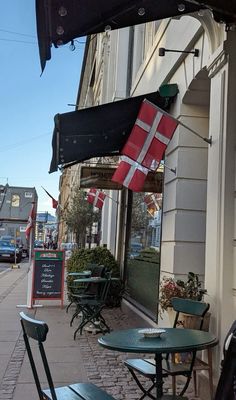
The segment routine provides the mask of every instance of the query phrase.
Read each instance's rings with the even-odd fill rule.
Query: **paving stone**
[[[117,400],[138,400],[142,394],[123,362],[130,354],[116,352],[101,347],[97,341],[101,334],[96,335],[85,331],[73,341],[73,334],[78,324],[76,320],[72,328],[68,325],[73,314],[73,308],[69,309],[68,314],[59,307],[50,307],[50,302],[44,307],[29,311],[31,315],[36,314],[37,319],[43,319],[48,323],[50,331],[53,330],[54,334],[48,336],[47,347],[47,352],[55,383],[59,386],[79,381],[78,376],[84,381],[88,380],[100,387],[104,388]],[[15,271],[4,274],[5,278],[0,277],[0,314],[9,315],[9,324],[4,331],[3,338],[3,327],[0,331],[0,357],[9,354],[9,360],[6,359],[6,364],[0,384],[0,400],[38,400],[36,388],[33,382],[32,372],[28,360],[25,356],[25,346],[20,332],[21,330],[16,323],[16,317],[18,313],[15,306],[20,302],[24,303],[27,282],[26,275],[26,270]],[[140,326],[140,321],[135,315],[131,318],[119,308],[115,309],[105,309],[104,314],[109,326],[114,330],[129,328]],[[191,386],[188,391],[188,400],[196,400]],[[168,380],[164,385],[165,391],[170,392],[172,381]],[[143,377],[141,381],[149,386],[150,382]],[[132,357],[140,357],[140,354],[133,354]],[[43,388],[47,383],[43,382]],[[4,347],[4,340],[6,349]]]

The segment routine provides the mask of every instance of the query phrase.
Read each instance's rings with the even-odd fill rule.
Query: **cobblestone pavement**
[[[98,339],[101,334],[94,334],[84,331],[82,335],[78,335],[74,342],[73,333],[79,321],[75,320],[72,328],[68,325],[74,309],[70,309],[68,314],[58,306],[52,306],[51,302],[44,302],[43,307],[28,312],[36,314],[36,318],[45,320],[49,324],[50,334],[47,343],[49,355],[49,360],[56,385],[65,385],[70,383],[88,380],[103,388],[117,400],[138,400],[142,394],[122,361],[131,356],[129,354],[112,351],[101,347],[98,343]],[[27,289],[27,265],[22,265],[20,270],[10,270],[0,274],[0,396],[0,400],[38,400],[35,385],[23,342],[19,318],[19,310],[16,305],[25,304]],[[104,310],[104,316],[110,327],[114,330],[145,326],[145,322],[141,321],[135,314],[129,315],[117,308]],[[187,393],[188,400],[195,400],[191,387]],[[164,383],[164,389],[167,394],[170,389],[170,380]],[[44,388],[47,383],[43,382]]]
[[[100,334],[95,335],[90,333],[84,332],[82,336],[78,335],[76,340],[77,340],[82,350],[83,360],[87,375],[89,380],[101,387],[106,389],[106,391],[114,396],[118,400],[137,400],[141,397],[142,393],[133,379],[131,375],[123,364],[123,360],[130,357],[130,354],[113,351],[103,348],[98,343],[98,338]],[[122,312],[118,307],[117,309],[109,309],[104,311],[105,318],[109,325],[114,330],[136,327],[138,322],[135,318],[131,318]],[[194,397],[193,389],[191,385],[186,394],[189,400],[201,399],[198,397]],[[171,394],[171,385],[170,380],[166,380],[164,384],[164,390],[166,394]],[[143,378],[142,383],[150,385],[150,381],[148,381]],[[177,390],[179,390],[181,386],[181,381],[177,381]],[[140,358],[141,354],[132,354],[132,357],[136,357]]]
[[[27,274],[27,266],[25,265],[22,270],[13,271],[9,269],[4,271],[0,276],[1,282],[6,282],[1,286],[0,299],[1,330],[1,351],[0,354],[1,359],[0,366],[4,371],[0,384],[0,400],[12,399],[22,364],[25,352],[25,348],[19,327],[19,332],[16,332],[16,342],[8,342],[8,339],[11,334],[9,322],[3,319],[1,315],[6,315],[6,310],[8,310],[8,314],[10,317],[11,307],[9,303],[8,305],[7,298],[11,303],[11,297],[14,296],[14,292],[23,282]],[[6,362],[6,366],[3,364],[5,360],[6,354],[8,347],[11,354]],[[1,329],[5,323],[6,331]],[[14,274],[14,276],[9,279],[7,278]],[[6,337],[3,337],[5,333]]]

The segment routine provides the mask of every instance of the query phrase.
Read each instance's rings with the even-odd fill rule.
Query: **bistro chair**
[[[79,285],[74,281],[79,278],[78,277],[77,273],[68,273],[67,284],[67,288],[69,303],[66,308],[66,312],[68,313],[69,309],[72,305],[76,303],[74,295],[78,294],[84,291],[86,287],[86,285]],[[98,266],[100,271],[100,265],[95,263],[88,263],[85,269],[91,272],[91,276],[97,276],[97,268]]]
[[[40,400],[90,400],[94,399],[99,400],[115,400],[113,397],[97,386],[91,383],[78,383],[55,388],[52,378],[43,343],[46,341],[48,331],[49,331],[48,325],[43,321],[36,320],[31,318],[22,312],[21,311],[20,315],[23,332],[23,337],[30,363],[39,397]],[[37,342],[47,380],[49,389],[42,389],[36,364],[30,344],[32,340]]]
[[[196,357],[196,352],[190,352],[192,353],[181,355],[166,355],[163,359],[163,367],[162,374],[163,378],[170,376],[172,377],[172,385],[173,395],[176,395],[176,376],[182,376],[186,378],[184,386],[179,395],[182,396],[188,388],[194,368]],[[140,399],[141,400],[146,396],[153,398],[151,392],[155,385],[156,374],[155,365],[155,359],[128,359],[123,363],[126,365],[137,384],[143,393]],[[188,299],[178,298],[172,298],[172,304],[173,308],[176,313],[173,327],[177,329],[180,318],[180,313],[193,316],[197,321],[198,326],[194,329],[202,330],[204,319],[205,316],[210,307],[208,303],[196,301]],[[145,389],[137,376],[140,374],[151,380],[152,384],[148,389]],[[175,361],[182,356],[183,360],[185,356],[189,356],[187,362],[182,361],[181,363]],[[212,373],[211,374],[211,384],[212,382]],[[210,369],[212,371],[212,365]],[[196,391],[196,385],[195,387],[195,393]]]
[[[106,304],[107,297],[109,290],[111,282],[111,273],[109,270],[101,282],[94,283],[96,291],[92,295],[87,293],[82,294],[77,296],[77,303],[80,311],[82,315],[80,324],[74,333],[74,339],[76,339],[77,332],[80,332],[81,336],[83,328],[88,324],[91,324],[95,329],[99,329],[102,333],[110,332],[110,329],[105,320],[102,314],[102,311]]]
[[[76,308],[74,314],[73,314],[70,322],[70,326],[72,326],[74,319],[78,317],[82,310],[81,309],[81,304],[80,299],[82,295],[83,295],[90,298],[94,298],[98,295],[98,291],[100,290],[97,284],[92,282],[87,283],[83,283],[83,285],[82,286],[77,284],[77,286],[76,287],[76,282],[73,283],[74,287],[74,290],[72,296],[73,302],[76,306]],[[101,278],[105,277],[106,272],[107,268],[103,265],[94,265],[91,271],[91,277],[101,277]]]

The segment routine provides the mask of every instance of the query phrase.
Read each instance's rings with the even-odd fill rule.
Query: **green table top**
[[[88,278],[91,274],[91,271],[83,271],[79,272],[74,272],[68,273],[68,276],[80,277],[84,277],[88,276]]]
[[[99,283],[106,282],[107,280],[107,278],[99,277],[88,277],[90,278],[85,278],[75,279],[74,282],[77,283]],[[115,278],[110,278],[111,281],[117,281],[120,279],[113,277]]]
[[[166,332],[162,334],[160,338],[146,338],[138,331],[143,328],[135,328],[137,329],[132,329],[116,331],[105,335],[98,339],[99,344],[107,348],[123,352],[146,353],[155,353],[157,354],[164,353],[185,352],[197,350],[202,350],[217,345],[218,341],[212,333],[197,330],[189,329],[165,328]]]

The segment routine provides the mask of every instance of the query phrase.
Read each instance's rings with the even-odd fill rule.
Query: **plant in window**
[[[173,278],[164,276],[160,284],[160,294],[159,299],[160,315],[169,308],[168,307],[172,307],[171,301],[173,297],[177,297],[186,298],[198,301],[202,301],[204,294],[206,294],[207,290],[202,288],[202,283],[199,279],[198,275],[192,272],[188,272],[188,277],[186,282],[182,280],[176,280]]]

